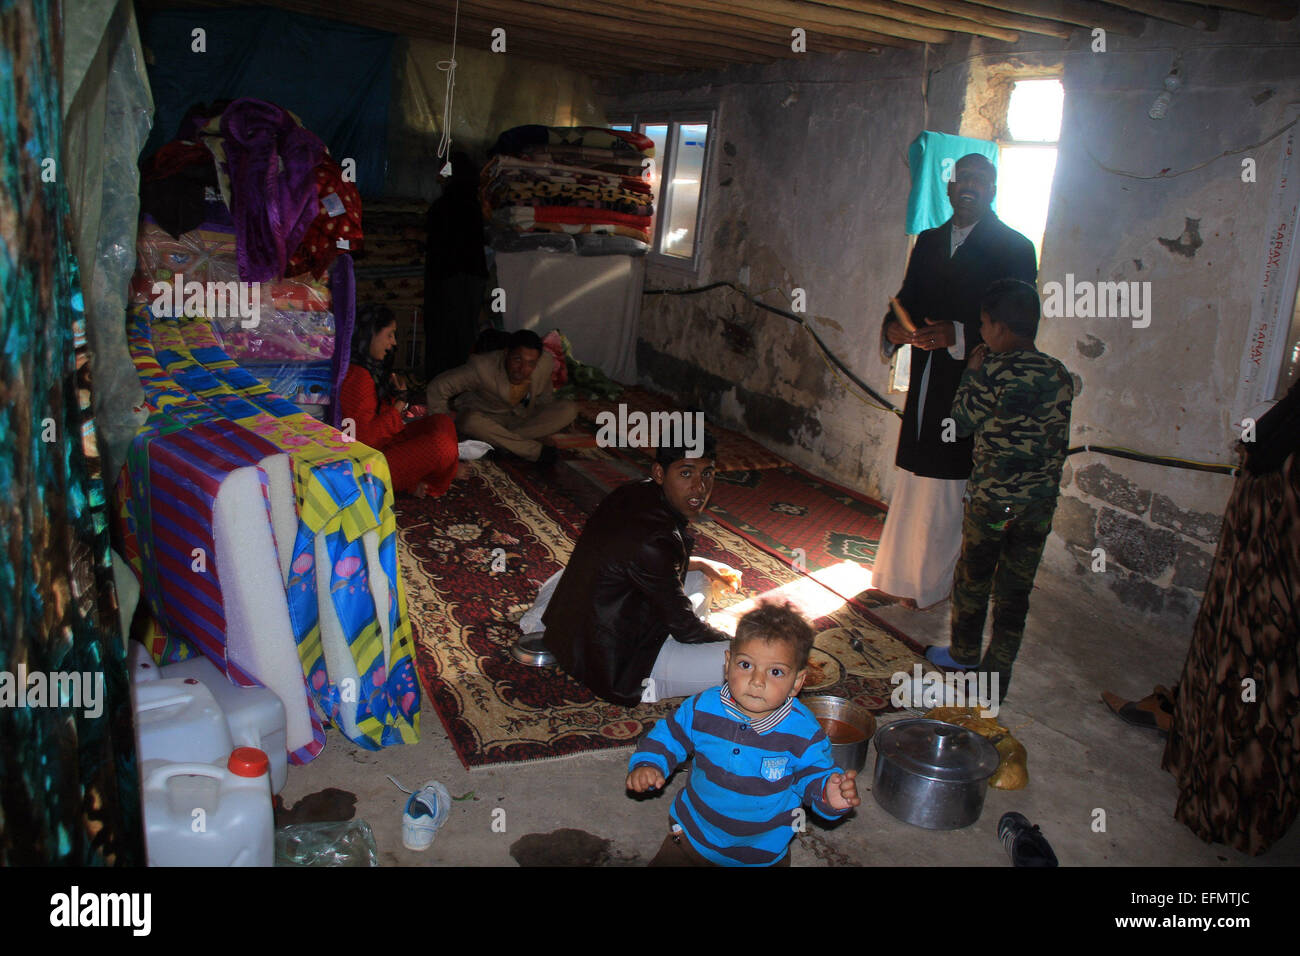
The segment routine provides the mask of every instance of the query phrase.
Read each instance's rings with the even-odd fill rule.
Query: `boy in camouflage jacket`
[[[1006,279],[991,284],[981,302],[981,332],[984,342],[971,353],[957,391],[951,413],[959,436],[974,435],[973,470],[967,486],[961,555],[954,576],[951,604],[951,648],[934,647],[926,656],[935,663],[997,674],[999,699],[1005,696],[1022,637],[1033,582],[1052,520],[1068,443],[1073,380],[1060,361],[1034,349],[1041,304],[1035,288],[1022,280]],[[994,605],[991,643],[981,659],[981,647],[990,589]]]

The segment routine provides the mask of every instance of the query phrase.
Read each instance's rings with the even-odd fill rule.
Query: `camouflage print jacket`
[[[958,436],[974,435],[973,470],[967,486],[969,499],[978,504],[1019,505],[1056,497],[1068,443],[1074,381],[1060,360],[1035,350],[1014,350],[1000,353],[990,352],[980,370],[964,370],[951,408]]]

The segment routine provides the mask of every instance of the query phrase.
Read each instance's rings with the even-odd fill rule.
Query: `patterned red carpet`
[[[801,549],[803,565],[812,572],[851,560],[869,566],[874,563],[887,507],[877,502],[825,481],[788,464],[778,468],[755,471],[719,472],[708,511],[757,546],[793,562],[797,559],[795,549]]]
[[[507,650],[519,633],[514,621],[533,602],[538,586],[567,560],[585,517],[605,493],[597,483],[564,464],[545,474],[530,466],[480,461],[470,479],[456,482],[442,498],[399,498],[399,552],[410,612],[418,634],[417,663],[425,689],[463,763],[468,767],[559,758],[589,751],[627,746],[653,720],[671,711],[679,701],[627,708],[600,701],[558,669],[535,669],[514,663]],[[697,554],[726,562],[743,571],[744,590],[722,614],[739,615],[761,596],[786,596],[804,609],[819,631],[806,692],[833,693],[853,699],[877,712],[889,707],[890,675],[920,660],[904,641],[869,622],[833,592],[715,521],[697,528]],[[605,457],[599,449],[577,455]],[[862,651],[850,646],[852,638],[860,639]]]

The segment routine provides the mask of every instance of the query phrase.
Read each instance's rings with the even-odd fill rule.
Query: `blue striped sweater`
[[[796,810],[806,803],[824,818],[835,820],[848,812],[831,809],[822,796],[829,775],[843,771],[833,764],[829,739],[809,710],[795,699],[755,724],[733,704],[726,684],[687,699],[673,715],[660,721],[643,740],[629,762],[629,772],[642,764],[658,768],[667,779],[681,762],[694,753],[694,766],[688,781],[675,800],[669,813],[693,846],[706,859],[723,866],[768,866],[782,859],[795,833]]]

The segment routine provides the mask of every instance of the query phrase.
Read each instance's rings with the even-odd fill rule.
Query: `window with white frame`
[[[650,258],[660,264],[693,272],[697,270],[711,135],[716,124],[712,112],[672,112],[636,114],[610,126],[614,129],[640,132],[655,144],[655,157],[647,163],[645,175],[654,192]]]

